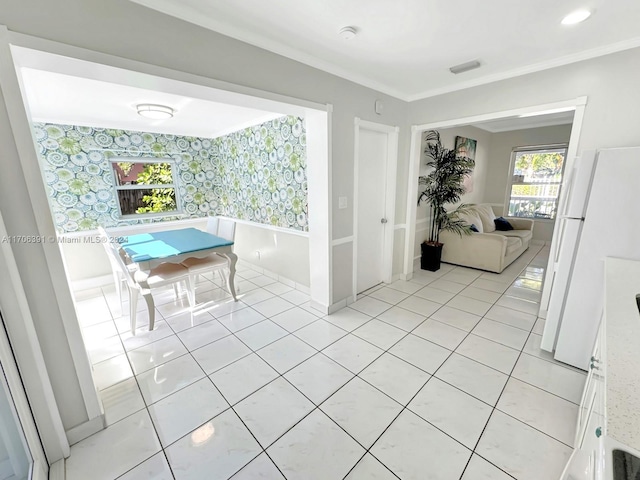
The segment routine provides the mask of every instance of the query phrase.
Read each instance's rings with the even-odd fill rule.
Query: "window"
[[[556,215],[557,203],[561,186],[567,149],[567,145],[556,145],[552,146],[526,147],[513,149],[512,155],[510,183],[507,208],[508,216],[541,219],[554,219]]]
[[[127,217],[144,215],[149,216],[157,216],[172,213],[181,213],[180,201],[175,184],[176,172],[175,162],[170,159],[144,159],[133,161],[129,158],[115,158],[110,161],[114,178],[115,192],[121,217]]]

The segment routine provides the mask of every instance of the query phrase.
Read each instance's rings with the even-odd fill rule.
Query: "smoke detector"
[[[351,26],[345,26],[339,30],[339,33],[340,37],[346,40],[349,40],[353,38],[357,35],[357,31],[355,27]]]

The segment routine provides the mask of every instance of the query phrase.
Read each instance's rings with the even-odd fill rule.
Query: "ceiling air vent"
[[[472,61],[461,64],[454,66],[449,69],[453,74],[458,74],[478,68],[481,66],[480,62],[476,60],[475,60],[473,61]]]

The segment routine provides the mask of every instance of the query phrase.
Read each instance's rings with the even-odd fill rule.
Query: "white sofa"
[[[499,273],[528,249],[533,234],[534,220],[510,217],[506,219],[515,229],[508,231],[497,231],[493,221],[496,217],[490,204],[483,204],[474,206],[468,213],[459,217],[469,225],[474,224],[479,231],[468,235],[459,236],[456,232],[444,231],[440,232],[440,241],[444,244],[442,252],[442,261],[448,263]]]

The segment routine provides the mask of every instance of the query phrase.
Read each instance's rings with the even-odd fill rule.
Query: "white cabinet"
[[[640,347],[640,316],[636,303],[636,297],[640,291],[640,262],[626,259],[605,258],[605,299],[604,310],[580,406],[576,430],[574,450],[560,480],[615,480],[640,478],[635,465],[640,457]],[[613,460],[621,454],[626,458],[624,462]]]
[[[579,410],[574,447],[575,449],[562,475],[560,480],[599,480],[602,476],[598,467],[600,463],[599,458],[601,450],[601,438],[606,432],[605,411],[605,363],[601,361],[604,357],[605,339],[604,331],[605,325],[602,321],[593,352]]]
[[[591,359],[587,378],[580,406],[574,447],[582,449],[591,449],[595,440],[606,433],[606,427],[604,415],[605,411],[605,397],[604,393],[605,385],[605,364],[602,360],[604,357],[604,321],[601,324],[596,342]]]

